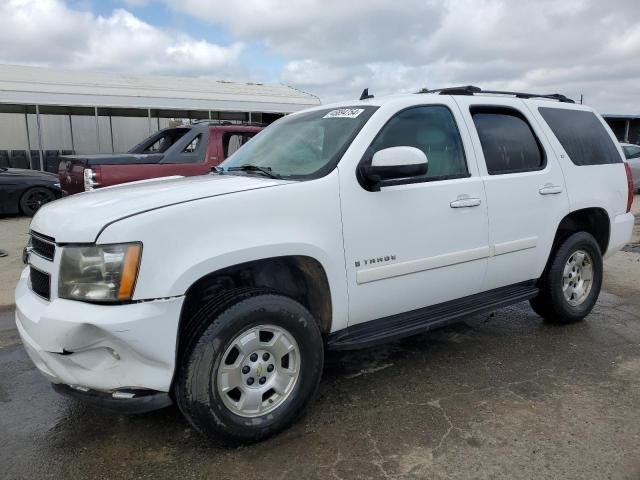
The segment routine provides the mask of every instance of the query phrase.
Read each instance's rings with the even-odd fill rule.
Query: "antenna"
[[[373,94],[369,94],[369,90],[370,89],[366,88],[362,91],[362,93],[359,100],[364,100],[372,98],[374,98],[374,96]]]

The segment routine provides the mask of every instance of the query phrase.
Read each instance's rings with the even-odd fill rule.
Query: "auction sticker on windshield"
[[[365,109],[349,108],[343,108],[341,109],[337,109],[329,112],[322,118],[355,118],[359,116]]]

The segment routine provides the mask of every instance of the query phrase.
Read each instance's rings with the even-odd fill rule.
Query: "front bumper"
[[[147,391],[127,392],[118,391],[119,396],[114,398],[113,394],[91,390],[85,391],[79,390],[63,384],[53,384],[54,390],[60,394],[103,408],[121,413],[132,414],[136,414],[145,413],[169,406],[173,403],[168,393],[162,392]]]
[[[98,305],[56,298],[49,303],[35,295],[28,287],[28,269],[24,270],[16,289],[16,324],[27,353],[40,372],[55,384],[65,384],[84,389],[110,393],[117,390],[152,390],[160,392],[169,392],[175,365],[175,352],[178,324],[184,296],[123,305]]]

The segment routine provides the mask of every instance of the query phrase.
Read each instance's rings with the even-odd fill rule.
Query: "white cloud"
[[[89,69],[134,73],[157,73],[213,75],[223,72],[237,61],[243,49],[243,43],[237,42],[229,46],[221,46],[193,38],[184,33],[164,31],[142,21],[126,10],[120,9],[105,17],[72,9],[59,0],[7,0],[0,5],[0,16],[5,26],[0,32],[0,63],[27,63],[70,68]]]
[[[302,0],[292,3],[286,0],[216,0],[184,0],[170,3],[172,7],[227,28],[240,39],[264,43],[269,52],[289,59],[280,76],[283,81],[318,94],[325,100],[354,97],[365,87],[370,87],[378,93],[409,91],[425,86],[433,88],[457,84],[477,84],[486,88],[514,88],[544,92],[562,92],[577,98],[583,92],[587,101],[603,111],[640,112],[640,3],[636,0],[620,0],[609,2],[598,0],[539,0],[532,2],[501,0],[409,0],[401,2],[390,0]]]
[[[575,98],[583,93],[587,102],[604,112],[640,113],[640,2],[636,0],[578,0],[521,2],[510,0],[343,0],[183,0],[122,0],[123,4],[135,7],[163,1],[171,8],[227,31],[236,43],[220,46],[184,33],[150,25],[123,8],[103,17],[68,6],[61,0],[0,0],[0,16],[5,27],[0,30],[0,62],[25,63],[137,73],[164,73],[272,81],[271,58],[285,64],[277,75],[283,82],[320,96],[325,101],[356,97],[364,87],[370,87],[376,95],[472,83],[487,88],[514,89],[564,93]],[[257,51],[266,51],[269,57],[250,63]]]

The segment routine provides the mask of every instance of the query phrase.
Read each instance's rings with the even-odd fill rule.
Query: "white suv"
[[[438,327],[477,314],[526,300],[546,320],[563,324],[583,319],[596,303],[603,277],[603,258],[629,241],[633,228],[631,180],[615,137],[598,114],[561,96],[482,91],[472,86],[377,99],[365,93],[361,100],[320,107],[289,115],[266,129],[209,175],[124,185],[76,195],[43,207],[33,219],[29,263],[16,288],[16,323],[29,356],[58,391],[116,408],[140,412],[175,402],[196,429],[215,440],[244,441],[259,440],[286,427],[299,416],[315,392],[322,374],[324,350],[365,347]]]

